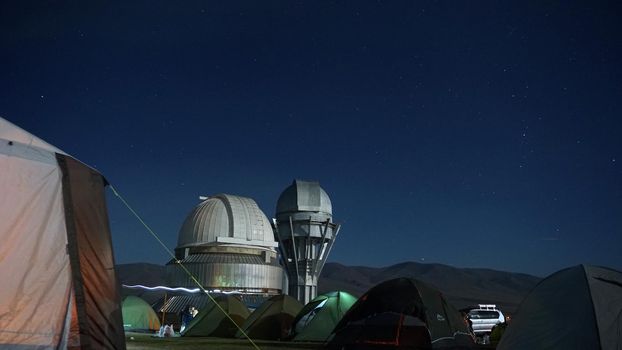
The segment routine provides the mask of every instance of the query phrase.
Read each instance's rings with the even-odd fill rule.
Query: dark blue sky
[[[329,260],[346,264],[382,266],[407,260],[444,263],[460,267],[484,267],[544,275],[570,265],[587,262],[622,269],[622,21],[622,9],[618,2],[455,2],[381,1],[183,2],[157,1],[62,3],[13,1],[0,4],[0,112],[2,116],[100,170],[173,249],[180,225],[200,196],[223,192],[253,197],[271,218],[280,192],[295,178],[319,180],[332,199],[335,219],[344,225]],[[166,263],[167,255],[115,198],[108,196],[116,261]]]

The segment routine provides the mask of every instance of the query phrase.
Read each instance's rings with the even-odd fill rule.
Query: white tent
[[[503,350],[526,349],[622,349],[622,273],[611,269],[593,266],[579,265],[556,272],[540,282],[525,299],[502,337],[497,349]]]
[[[125,349],[120,302],[120,291],[115,272],[104,192],[105,180],[102,175],[58,149],[0,117],[0,282],[0,349],[53,349],[78,348],[101,349]]]

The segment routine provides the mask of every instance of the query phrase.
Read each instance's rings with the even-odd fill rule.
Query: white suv
[[[476,336],[480,336],[482,335],[489,334],[494,326],[501,323],[505,323],[505,318],[502,312],[497,309],[496,305],[490,304],[480,304],[478,308],[474,308],[470,310],[467,315],[472,324],[472,329]]]

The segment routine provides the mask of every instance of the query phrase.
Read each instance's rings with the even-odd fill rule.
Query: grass
[[[253,346],[248,340],[242,339],[217,338],[205,337],[184,337],[162,338],[152,337],[152,334],[136,333],[126,333],[126,344],[127,350],[151,350],[155,349],[160,350],[164,349],[177,350],[203,350],[207,349],[230,350],[255,350]],[[262,350],[318,350],[323,349],[323,343],[297,342],[274,341],[254,340],[256,345]],[[479,350],[494,350],[496,346],[490,345],[475,345],[472,349]]]
[[[184,349],[192,350],[197,349],[247,350],[255,349],[249,341],[244,339],[214,338],[190,337],[156,338],[150,334],[138,333],[126,333],[126,346],[128,350],[140,350],[163,349],[179,350]],[[317,343],[291,342],[254,340],[255,344],[262,350],[290,350],[307,349],[318,350],[323,348],[323,343]]]

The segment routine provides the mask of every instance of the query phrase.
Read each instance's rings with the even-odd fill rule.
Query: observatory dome
[[[295,180],[292,184],[283,191],[278,200],[276,209],[277,215],[287,213],[310,211],[308,212],[317,212],[332,215],[332,206],[331,201],[328,195],[320,186],[319,182],[305,181],[299,180]]]
[[[219,194],[209,198],[198,205],[186,218],[179,233],[177,249],[205,245],[214,245],[231,243],[238,244],[271,247],[275,246],[274,234],[267,218],[253,199],[249,198],[225,194]]]
[[[317,286],[321,272],[339,231],[340,225],[334,223],[332,217],[332,205],[328,194],[323,190],[318,182],[296,180],[283,191],[278,200],[276,209],[275,232],[280,243],[279,247],[283,263],[288,276],[289,294],[305,304],[309,303],[317,294]]]
[[[175,256],[167,265],[167,281],[171,286],[192,288],[196,287],[195,277],[205,288],[247,294],[279,294],[282,289],[283,270],[278,261],[276,249],[278,247],[269,221],[253,199],[226,194],[219,194],[210,197],[194,207],[183,223],[179,232]]]

